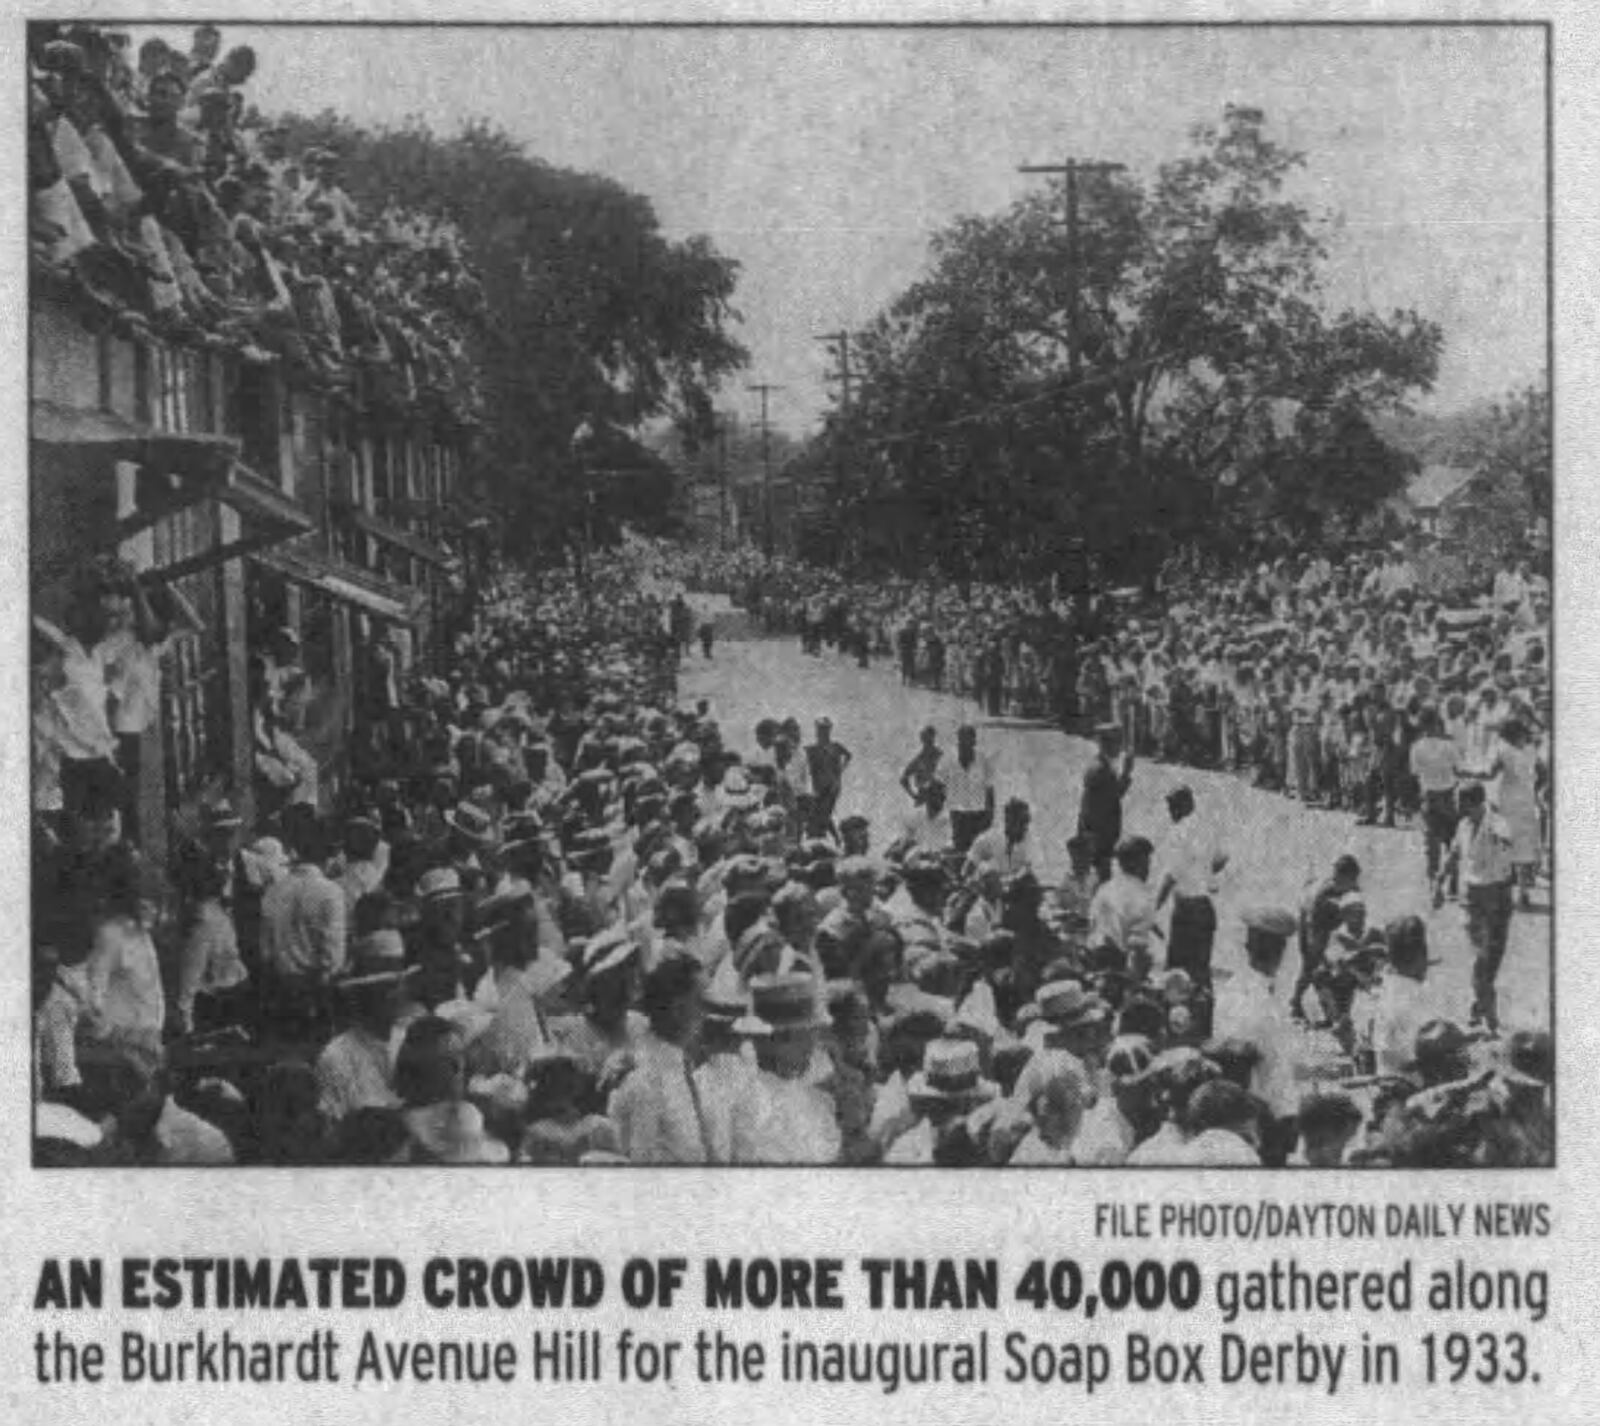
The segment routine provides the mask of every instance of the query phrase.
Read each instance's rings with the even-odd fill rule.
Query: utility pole
[[[843,533],[842,513],[845,502],[846,465],[844,444],[852,397],[853,372],[851,367],[850,332],[842,329],[835,332],[817,335],[815,339],[825,344],[837,362],[836,369],[826,374],[825,381],[839,386],[839,412],[841,419],[834,439],[835,469],[835,484],[832,505],[834,552],[836,560],[842,551]]]
[[[729,476],[727,456],[727,440],[730,424],[730,416],[718,414],[714,418],[713,435],[715,443],[719,486],[720,528],[720,545],[725,551],[730,545],[729,513]]]
[[[1069,370],[1072,381],[1076,383],[1081,375],[1081,326],[1080,295],[1081,287],[1078,194],[1078,177],[1080,173],[1107,174],[1126,170],[1126,165],[1120,163],[1069,159],[1062,165],[1020,165],[1017,171],[1028,174],[1065,174],[1066,220],[1069,276],[1069,309],[1068,314]]]
[[[853,377],[850,347],[851,337],[849,331],[842,330],[835,332],[817,335],[814,339],[827,345],[838,362],[835,370],[828,372],[824,379],[830,384],[837,383],[840,388],[841,408],[847,411],[851,401]]]
[[[773,503],[769,410],[769,397],[772,392],[783,390],[782,386],[766,383],[749,384],[747,390],[761,394],[761,415],[760,428],[762,439],[763,470],[764,536],[765,553],[770,558],[774,552]]]

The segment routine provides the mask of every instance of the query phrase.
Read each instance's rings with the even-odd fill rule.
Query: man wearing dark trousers
[[[1106,722],[1097,729],[1098,755],[1084,774],[1078,820],[1078,833],[1090,842],[1096,871],[1102,883],[1110,878],[1113,856],[1122,834],[1122,800],[1131,782],[1133,758],[1122,750],[1121,726]]]
[[[1465,891],[1469,938],[1474,948],[1472,1023],[1495,1031],[1498,1027],[1496,980],[1506,952],[1511,918],[1514,910],[1514,870],[1511,860],[1511,836],[1502,819],[1488,811],[1484,786],[1474,783],[1464,786],[1459,797],[1461,819],[1454,844],[1436,883],[1435,897],[1445,878],[1459,870]]]
[[[992,825],[996,803],[993,766],[989,754],[978,752],[975,727],[963,724],[957,731],[956,755],[953,762],[946,765],[943,772],[952,824],[955,851],[965,855],[975,839]]]

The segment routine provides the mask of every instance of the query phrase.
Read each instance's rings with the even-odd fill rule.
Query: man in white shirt
[[[1169,792],[1167,802],[1174,829],[1164,853],[1165,870],[1155,902],[1158,913],[1170,895],[1173,901],[1166,961],[1167,968],[1185,970],[1198,986],[1209,988],[1216,923],[1214,899],[1220,875],[1227,865],[1229,855],[1220,848],[1210,830],[1196,814],[1194,793],[1186,785]]]
[[[1446,735],[1438,711],[1428,707],[1421,717],[1421,737],[1413,744],[1410,754],[1410,771],[1418,780],[1422,801],[1428,878],[1431,885],[1437,876],[1442,855],[1454,838],[1457,820],[1456,790],[1458,750],[1455,741]]]
[[[1496,608],[1519,608],[1528,596],[1528,588],[1522,576],[1522,565],[1509,570],[1502,570],[1495,577],[1492,589],[1492,598]]]
[[[1389,969],[1373,1000],[1368,1036],[1374,1055],[1377,1074],[1402,1075],[1412,1064],[1418,1032],[1431,1020],[1440,1017],[1436,999],[1427,991],[1426,975],[1429,962],[1426,929],[1419,917],[1409,916],[1393,922],[1387,931]]]
[[[790,840],[798,840],[810,815],[813,792],[807,759],[804,754],[787,735],[779,734],[773,745],[773,781]]]
[[[1034,871],[1034,850],[1029,834],[1031,823],[1031,809],[1023,799],[1011,798],[1005,806],[1002,827],[983,832],[971,843],[966,862],[966,874],[973,875],[988,869],[997,870],[1004,879]]]
[[[702,1012],[702,976],[698,963],[685,955],[665,958],[644,980],[643,1002],[650,1027],[633,1048],[633,1067],[610,1098],[609,1115],[616,1123],[621,1150],[632,1163],[706,1163],[712,1161],[714,1145],[709,1121],[688,1055],[698,1037]]]
[[[165,1023],[166,1001],[158,955],[147,927],[152,918],[137,904],[121,896],[93,912],[91,949],[85,969],[92,1014],[93,1037],[106,1043],[131,1043],[159,1048]]]
[[[346,823],[345,857],[337,882],[345,895],[348,915],[352,918],[357,904],[362,898],[382,888],[390,863],[390,848],[383,839],[381,826],[373,815],[362,813],[351,816]]]
[[[925,784],[921,803],[908,814],[903,825],[902,835],[891,852],[911,853],[921,851],[941,855],[950,850],[953,844],[953,833],[950,815],[945,808],[945,787],[941,781],[934,780]]]
[[[357,944],[357,974],[341,982],[339,989],[350,1014],[350,1025],[327,1044],[316,1061],[315,1073],[318,1090],[318,1110],[328,1122],[335,1123],[358,1109],[399,1107],[401,1100],[394,1088],[394,1069],[399,1037],[394,1031],[404,996],[406,972],[404,943],[398,931],[381,929]]]
[[[345,892],[322,871],[327,852],[324,829],[310,808],[297,805],[285,819],[285,836],[291,843],[293,862],[288,873],[268,887],[262,897],[260,952],[268,1017],[287,1035],[325,1013],[326,984],[344,968],[346,955],[347,911]]]
[[[1465,887],[1469,938],[1475,950],[1472,1022],[1495,1029],[1498,1025],[1495,983],[1506,951],[1509,926],[1514,907],[1511,833],[1502,818],[1488,811],[1485,789],[1479,782],[1463,787],[1458,798],[1461,816],[1454,844],[1435,885],[1436,899],[1439,885],[1458,868]]]
[[[1297,1036],[1286,1000],[1277,993],[1277,981],[1288,942],[1296,930],[1296,917],[1286,909],[1259,907],[1245,912],[1247,966],[1218,991],[1213,1031],[1217,1039],[1239,1039],[1254,1046],[1260,1055],[1252,1072],[1250,1090],[1266,1104],[1274,1120],[1261,1145],[1263,1165],[1280,1168],[1295,1141],[1293,1118],[1299,1106],[1295,1071]]]
[[[990,754],[979,752],[976,746],[976,730],[970,725],[962,725],[957,732],[956,758],[946,762],[941,770],[946,786],[946,799],[950,812],[955,850],[966,853],[980,833],[992,825],[996,799],[993,763]]]
[[[1124,953],[1130,973],[1136,981],[1144,981],[1151,968],[1150,941],[1156,931],[1156,899],[1148,883],[1153,848],[1148,839],[1136,836],[1124,840],[1115,851],[1116,871],[1097,891],[1090,906],[1089,947],[1093,949],[1110,942]]]

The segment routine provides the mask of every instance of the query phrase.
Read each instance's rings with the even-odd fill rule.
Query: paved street
[[[1093,752],[1091,743],[1046,727],[981,717],[976,703],[903,685],[887,660],[865,671],[830,650],[818,658],[805,656],[795,639],[765,639],[754,634],[741,614],[724,609],[714,659],[708,663],[697,654],[684,665],[682,698],[708,697],[733,746],[748,751],[755,722],[764,717],[798,717],[809,740],[812,720],[825,712],[835,720],[835,736],[854,753],[839,813],[861,812],[872,820],[874,848],[884,847],[909,807],[897,779],[924,724],[937,726],[942,745],[953,746],[956,725],[971,720],[996,761],[1001,798],[1020,794],[1034,810],[1034,834],[1047,878],[1058,878],[1067,863],[1065,844],[1075,827],[1080,780]],[[1463,910],[1453,903],[1434,915],[1428,912],[1421,831],[1360,828],[1348,814],[1305,809],[1292,800],[1248,787],[1231,775],[1149,763],[1137,764],[1126,806],[1126,830],[1147,834],[1160,847],[1167,820],[1163,797],[1181,781],[1194,788],[1201,811],[1223,826],[1232,861],[1222,895],[1216,965],[1227,970],[1242,963],[1238,908],[1258,899],[1273,899],[1297,909],[1310,880],[1325,873],[1339,854],[1350,850],[1362,863],[1370,918],[1380,922],[1412,910],[1429,916],[1435,979],[1445,1011],[1465,1024],[1470,1004],[1470,953]],[[1534,912],[1517,914],[1500,982],[1501,1016],[1507,1030],[1549,1025],[1551,924],[1547,888],[1539,888]]]

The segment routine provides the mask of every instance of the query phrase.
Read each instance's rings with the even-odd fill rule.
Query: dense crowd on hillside
[[[1517,826],[1520,865],[1540,865],[1548,841],[1550,584],[1523,558],[1482,584],[1423,591],[1412,563],[1396,550],[1332,559],[1287,557],[1231,577],[1177,578],[1155,599],[1133,590],[1054,600],[1037,591],[907,580],[847,581],[831,571],[751,555],[707,557],[696,572],[712,585],[738,590],[774,631],[797,633],[814,652],[829,644],[860,660],[892,658],[905,681],[971,698],[987,715],[1049,719],[1080,730],[1114,722],[1135,754],[1196,767],[1233,769],[1305,803],[1356,812],[1365,821],[1394,826],[1397,815],[1423,815],[1432,795],[1454,787],[1456,778],[1417,768],[1414,750],[1427,739],[1450,738],[1460,767],[1495,770],[1501,805]]]
[[[29,160],[31,269],[37,289],[72,303],[85,320],[135,340],[164,339],[185,347],[231,353],[250,363],[287,365],[301,379],[341,389],[363,380],[368,399],[441,401],[459,419],[474,419],[480,402],[465,340],[484,303],[481,286],[453,227],[434,217],[394,209],[364,214],[341,183],[338,155],[325,147],[291,153],[284,130],[265,121],[245,100],[258,61],[247,44],[225,50],[213,25],[197,26],[187,53],[153,37],[135,49],[127,32],[95,24],[30,25]]]
[[[1120,804],[1133,774],[1127,723],[1090,701],[1101,753],[1085,776],[1067,877],[1047,882],[1025,802],[1001,803],[975,730],[947,751],[929,743],[905,770],[903,815],[838,817],[851,769],[848,727],[775,719],[741,730],[677,699],[679,660],[717,658],[715,617],[692,590],[753,573],[741,562],[623,550],[572,572],[500,573],[442,666],[381,698],[338,798],[263,777],[249,832],[230,798],[213,799],[201,829],[157,869],[128,827],[116,739],[102,734],[143,667],[147,613],[108,565],[69,634],[40,630],[36,739],[55,740],[59,798],[35,814],[35,1145],[43,1163],[231,1163],[1456,1164],[1548,1162],[1552,1066],[1548,1034],[1500,1033],[1494,985],[1526,848],[1515,802],[1521,745],[1503,723],[1483,759],[1430,732],[1410,749],[1426,797],[1450,763],[1449,821],[1435,797],[1437,890],[1466,900],[1477,955],[1474,1025],[1440,1015],[1423,920],[1368,927],[1359,866],[1343,857],[1303,907],[1258,905],[1244,911],[1244,973],[1214,977],[1217,884],[1228,874],[1227,830],[1188,788],[1169,797],[1170,827],[1153,839],[1124,835]],[[1100,634],[1100,657],[1229,658],[1232,624],[1264,613],[1230,588],[1139,630]],[[1259,590],[1289,633],[1250,658],[1305,663],[1326,609],[1354,620],[1363,604]],[[798,619],[820,649],[827,580],[795,603],[747,590],[770,619]],[[1335,632],[1388,673],[1387,624]],[[1499,670],[1473,626],[1451,670]],[[284,640],[262,677],[293,687],[294,643]],[[1342,678],[1345,664],[1322,659],[1315,677]],[[903,589],[874,607],[903,612]],[[1524,646],[1509,668],[1537,668]]]

